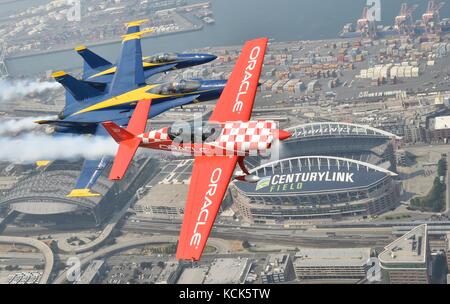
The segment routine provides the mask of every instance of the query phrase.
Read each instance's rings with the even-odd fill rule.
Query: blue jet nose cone
[[[201,80],[201,89],[204,90],[219,89],[219,90],[224,88],[226,86],[227,82],[227,80]]]
[[[212,61],[218,58],[216,57],[218,56],[207,54],[195,54],[192,59],[200,63],[204,64]]]

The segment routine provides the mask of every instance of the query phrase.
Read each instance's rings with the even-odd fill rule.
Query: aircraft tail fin
[[[145,84],[145,76],[142,61],[142,56],[141,37],[147,33],[154,31],[150,29],[146,29],[141,31],[122,36],[122,48],[121,53],[116,65],[117,69],[112,81],[110,91],[111,94],[120,94],[133,88],[135,88]]]
[[[144,23],[150,22],[149,21],[149,19],[142,19],[144,20],[139,20],[126,23],[125,25],[127,28],[127,34],[131,34],[133,33],[140,32],[140,26]]]
[[[59,71],[52,74],[52,77],[63,86],[77,101],[81,101],[85,99],[97,96],[104,94],[106,88],[106,84],[102,83],[83,81],[77,79],[63,71]]]
[[[142,138],[137,136],[145,131],[149,111],[150,111],[151,100],[142,100],[137,104],[126,130],[113,122],[106,122],[102,123],[103,126],[108,132],[119,144],[119,148],[112,167],[109,178],[112,180],[121,180],[124,176],[136,152],[142,141]]]
[[[85,46],[80,46],[74,49],[84,60],[85,66],[85,70],[86,72],[86,68],[95,70],[101,67],[113,66],[112,65],[112,63],[95,53],[90,50]]]

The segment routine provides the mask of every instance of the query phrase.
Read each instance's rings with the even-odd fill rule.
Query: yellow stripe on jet
[[[80,114],[98,110],[100,110],[125,104],[134,102],[145,99],[151,99],[153,100],[163,98],[177,97],[181,97],[188,96],[185,94],[171,94],[163,95],[151,93],[146,92],[159,85],[148,85],[131,91],[115,97],[98,103],[83,109],[71,115],[71,116],[75,116]],[[199,94],[209,91],[209,90],[202,91],[192,92],[192,95]]]
[[[96,74],[89,77],[89,78],[93,78],[105,75],[113,74],[116,73],[117,67],[115,66],[111,68],[110,68]],[[179,61],[173,61],[175,62],[165,63],[153,63],[143,62],[143,67],[145,68],[149,67],[160,66],[164,64],[169,64],[176,63]]]
[[[145,29],[139,32],[128,34],[122,36],[123,41],[121,42],[125,42],[131,40],[139,39],[144,35],[148,33],[150,33],[154,32],[154,30],[149,28],[150,29]]]
[[[81,45],[73,49],[77,52],[79,52],[87,49],[88,48],[84,45]]]
[[[82,197],[96,197],[101,196],[100,194],[93,192],[89,189],[75,189],[71,191],[72,192],[65,197],[67,197],[71,198]]]
[[[149,19],[143,19],[141,20],[134,21],[126,23],[125,22],[125,26],[128,28],[131,27],[143,25],[141,24],[149,22]]]
[[[149,90],[157,86],[158,85],[148,85],[131,91],[107,100],[98,103],[83,109],[73,114],[72,116],[92,111],[99,110],[116,106],[144,99],[157,99],[165,97],[177,96],[175,95],[160,95],[146,92]]]
[[[40,161],[36,161],[36,166],[39,167],[44,167],[50,164],[52,162],[48,160],[42,160]]]
[[[52,73],[51,77],[52,76],[54,78],[59,78],[68,74],[64,71],[59,71]]]

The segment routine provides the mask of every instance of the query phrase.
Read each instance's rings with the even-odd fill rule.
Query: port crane
[[[428,5],[427,11],[422,16],[422,23],[427,33],[434,33],[432,34],[438,33],[441,31],[440,24],[440,11],[445,4],[445,2],[436,3],[434,0],[429,0]]]
[[[365,6],[361,18],[357,20],[357,32],[360,32],[363,37],[369,37],[367,38],[375,39],[377,35],[377,30],[375,20],[371,19],[369,15],[369,7]]]
[[[410,6],[406,3],[402,3],[401,8],[399,15],[395,17],[395,29],[398,30],[399,34],[404,35],[410,35],[414,33],[414,28],[413,13],[418,7],[418,5],[414,5]]]

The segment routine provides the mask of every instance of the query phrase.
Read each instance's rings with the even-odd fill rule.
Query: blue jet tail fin
[[[68,93],[74,97],[77,101],[81,101],[88,98],[99,96],[105,94],[106,84],[104,83],[91,82],[79,80],[70,75],[63,71],[52,73],[52,77],[64,87]]]
[[[76,48],[75,49],[80,56],[84,59],[85,63],[86,64],[92,69],[97,69],[101,67],[111,66],[113,64],[112,63],[95,53],[90,50],[84,46],[80,46]]]
[[[144,23],[150,22],[149,21],[149,19],[142,19],[144,20],[139,20],[126,23],[125,25],[127,28],[127,34],[130,34],[140,32],[140,26]]]
[[[149,29],[138,32],[124,35],[123,37],[121,54],[117,63],[117,69],[112,82],[110,92],[113,95],[117,95],[145,84],[145,80],[144,71],[142,63],[142,57],[141,38],[143,35],[153,31],[150,29]]]

